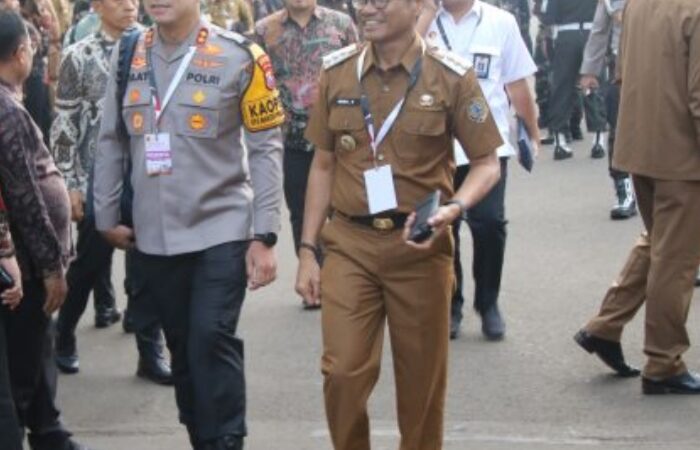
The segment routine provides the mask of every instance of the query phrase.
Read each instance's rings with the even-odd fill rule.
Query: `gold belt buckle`
[[[389,231],[394,229],[395,227],[394,221],[390,218],[374,218],[372,224],[373,228],[377,230],[384,231]]]

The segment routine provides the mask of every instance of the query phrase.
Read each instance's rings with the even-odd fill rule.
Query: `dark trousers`
[[[170,256],[148,255],[135,250],[132,255],[133,261],[132,284],[135,300],[132,306],[136,316],[155,314],[161,321],[171,355],[176,397],[181,422],[187,426],[193,444],[213,440],[226,435],[244,436],[246,432],[245,413],[245,385],[243,361],[243,341],[237,337],[236,331],[247,283],[245,259],[248,242],[228,242],[199,252]]]
[[[467,223],[472,234],[473,242],[473,254],[472,271],[475,285],[474,302],[474,308],[481,313],[497,303],[500,288],[506,240],[506,226],[504,201],[507,175],[507,158],[501,158],[501,178],[491,191],[476,205],[467,211]],[[461,321],[463,315],[462,310],[464,299],[462,292],[464,279],[461,260],[459,232],[461,225],[461,219],[455,222],[452,229],[455,245],[454,267],[457,285],[452,299],[451,312],[452,320]],[[457,189],[467,177],[469,170],[469,165],[458,167],[454,180],[454,185]]]
[[[606,88],[606,108],[609,127],[608,144],[608,148],[609,172],[614,181],[618,181],[627,178],[629,175],[625,172],[613,168],[612,164],[614,153],[617,121],[620,98],[620,85],[613,83],[609,83]]]
[[[95,313],[106,313],[111,309],[115,308],[115,295],[111,280],[112,260],[114,250],[112,246],[108,244],[96,229],[93,216],[87,216],[78,223],[77,255],[70,265],[66,275],[69,289],[64,303],[60,310],[57,322],[57,330],[60,342],[58,346],[65,350],[73,350],[75,346],[75,329],[86,307],[91,291],[94,295]]]
[[[583,57],[583,52],[589,35],[589,31],[561,31],[555,40],[554,53],[552,60],[552,83],[549,103],[548,122],[550,129],[556,132],[564,132],[569,126],[576,102],[581,102],[580,92],[577,88],[580,69]]]
[[[295,248],[294,250],[298,252],[302,234],[305,199],[308,177],[311,165],[314,155],[314,151],[302,151],[286,146],[285,150],[283,166],[284,182],[284,192],[285,198],[290,215],[290,219]]]
[[[5,331],[5,321],[3,317],[0,317],[0,449],[7,450],[22,450],[21,433],[16,415],[14,402],[12,398],[7,357],[8,348]],[[4,306],[0,306],[0,316],[9,313]]]
[[[44,313],[42,309],[45,299],[45,292],[42,280],[23,280],[24,297],[18,308],[11,312],[4,310],[2,316],[7,336],[8,362],[12,393],[21,430],[27,427],[31,432],[29,439],[32,449],[55,449],[70,436],[65,430],[59,420],[60,413],[55,405],[57,374],[53,356],[51,321]]]

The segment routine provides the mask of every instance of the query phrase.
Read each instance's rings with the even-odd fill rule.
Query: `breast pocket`
[[[187,136],[200,138],[213,139],[219,137],[219,128],[221,92],[218,88],[186,85],[178,99],[175,110],[175,118],[177,125],[177,134]]]
[[[360,159],[363,157],[368,157],[370,151],[369,136],[365,128],[365,123],[359,106],[335,106],[330,109],[328,124],[334,135],[334,151],[338,159],[343,160]]]
[[[476,45],[472,45],[470,49],[473,66],[478,79],[498,80],[500,71],[501,57],[501,52],[499,48],[490,46]]]
[[[446,138],[446,124],[447,116],[445,111],[441,109],[427,110],[419,110],[405,109],[398,118],[398,129],[394,136],[394,147],[399,159],[409,161],[417,161],[429,159],[437,150],[445,148],[443,142]]]
[[[128,86],[123,102],[122,112],[122,116],[128,132],[132,136],[141,136],[152,131],[154,114],[151,102],[150,91],[147,86],[132,85]]]

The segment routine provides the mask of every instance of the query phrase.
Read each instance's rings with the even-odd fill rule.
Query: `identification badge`
[[[491,55],[485,54],[478,54],[474,54],[473,61],[473,66],[478,79],[488,79],[490,75]]]
[[[150,176],[167,175],[172,173],[172,158],[169,133],[159,133],[157,134],[147,134],[145,137],[145,146],[146,166],[147,174]]]
[[[370,214],[375,214],[397,208],[397,201],[391,166],[386,165],[364,171],[365,184],[369,207]]]

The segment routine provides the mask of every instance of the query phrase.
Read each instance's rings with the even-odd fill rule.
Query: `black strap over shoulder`
[[[116,93],[118,129],[118,135],[123,139],[128,139],[128,132],[122,114],[123,101],[125,96],[129,78],[133,56],[141,34],[140,29],[132,28],[125,31],[120,39],[116,81],[117,88]],[[129,151],[127,151],[126,163],[124,168],[122,193],[120,203],[121,215],[121,219],[120,223],[133,228],[133,190],[130,180],[132,164]]]
[[[122,108],[124,96],[125,96],[131,68],[131,64],[135,50],[141,34],[140,30],[136,28],[130,28],[124,32],[120,40],[116,81],[117,86],[116,93],[116,100],[118,108],[119,132],[122,136],[127,136],[126,126],[122,117]]]

